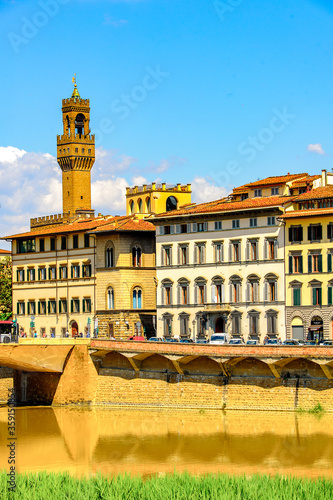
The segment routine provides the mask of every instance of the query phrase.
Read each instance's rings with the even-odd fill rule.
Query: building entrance
[[[215,333],[225,333],[225,329],[226,325],[225,319],[221,317],[218,317],[215,324]]]

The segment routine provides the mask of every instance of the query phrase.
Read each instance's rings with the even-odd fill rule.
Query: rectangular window
[[[215,262],[218,263],[223,262],[224,258],[223,251],[223,242],[216,242],[215,241],[214,246]]]
[[[276,282],[271,281],[273,282],[268,282],[268,300],[271,302],[275,302],[277,299],[277,287]]]
[[[322,271],[322,255],[320,254],[308,254],[308,273],[321,273]]]
[[[214,226],[215,231],[218,230],[222,230],[222,221],[215,221]]]
[[[17,281],[20,282],[24,282],[25,280],[25,273],[24,269],[19,269],[21,270],[17,270]]]
[[[269,314],[267,317],[267,333],[272,334],[276,334],[277,332],[277,316],[272,314]]]
[[[27,239],[25,240],[18,240],[17,243],[17,253],[22,253],[35,252],[35,239]]]
[[[77,249],[78,247],[78,235],[73,235],[73,249]]]
[[[262,195],[262,190],[260,189],[255,189],[254,194],[255,197],[261,197]]]
[[[79,313],[80,311],[80,300],[78,299],[72,299],[71,302],[71,312],[74,313]]]
[[[38,269],[38,277],[39,281],[43,281],[46,280],[46,268],[44,267]]]
[[[279,193],[279,187],[272,187],[271,190],[271,195],[274,196],[278,195]]]
[[[84,234],[84,246],[85,248],[89,248],[90,246],[90,238],[88,234]]]
[[[170,317],[164,317],[164,334],[167,338],[167,336],[171,336],[172,332],[172,318]]]
[[[166,226],[163,227],[163,226],[159,229],[162,230],[163,228],[163,233],[162,231],[161,234],[167,234],[165,235],[171,234],[170,225]]]
[[[198,295],[198,304],[204,304],[205,302],[205,285],[200,285],[202,284],[198,285],[198,291],[197,289]]]
[[[61,239],[61,250],[66,250],[67,246],[67,238],[66,236],[62,236]]]
[[[25,313],[25,302],[21,301],[17,303],[17,314],[22,315],[26,314]]]
[[[72,265],[71,268],[71,278],[79,278],[80,276],[80,266],[78,265]]]
[[[171,266],[172,264],[172,248],[169,246],[163,246],[162,249],[162,262],[161,264],[165,266]]]
[[[289,227],[289,242],[296,242],[298,243],[303,241],[303,230],[302,226],[293,226]]]
[[[167,285],[163,287],[162,292],[164,296],[162,300],[162,303],[165,305],[171,305],[172,303],[172,289],[171,285]]]
[[[317,225],[312,225],[308,226],[308,240],[311,241],[320,241],[322,238],[322,228],[321,224],[315,224]]]
[[[51,251],[55,251],[56,247],[56,241],[55,237],[51,237],[50,240],[50,249]]]
[[[67,279],[68,275],[68,271],[67,266],[60,266],[59,269],[59,279]]]
[[[333,223],[329,223],[327,226],[327,239],[332,240],[333,238]]]
[[[27,273],[28,277],[28,281],[35,281],[35,269],[28,269]]]
[[[59,302],[59,313],[63,313],[61,314],[67,313],[67,300],[65,299],[60,299]]]
[[[49,280],[55,280],[56,278],[56,267],[52,267],[54,266],[50,267],[49,268]]]
[[[188,246],[186,245],[183,245],[179,246],[179,265],[186,265],[189,263],[188,260]]]
[[[313,287],[312,292],[312,305],[321,305],[322,303],[322,291],[321,287]]]
[[[257,227],[257,218],[250,218],[250,227]]]
[[[45,315],[46,313],[46,301],[44,300],[40,300],[38,303],[38,314]]]
[[[56,314],[56,301],[54,300],[49,300],[48,303],[48,314]]]
[[[189,317],[187,316],[181,316],[180,319],[180,334],[183,336],[188,335],[188,327]]]
[[[240,315],[234,315],[231,320],[232,324],[232,335],[238,335],[242,332],[241,331],[240,327],[241,319]]]
[[[89,263],[88,265],[84,264],[86,265],[82,265],[82,276],[85,277],[91,277],[91,266]]]
[[[303,259],[302,255],[289,255],[289,274],[298,273],[303,273]]]
[[[274,226],[275,224],[275,216],[270,216],[268,217],[267,218],[267,225],[270,226]]]
[[[250,334],[258,334],[259,332],[259,316],[256,314],[251,314],[249,318],[250,320]]]
[[[241,195],[241,201],[243,201],[247,199],[248,199],[248,193],[244,193],[242,194]]]
[[[230,245],[230,258],[229,260],[233,262],[240,262],[241,256],[241,246],[240,242],[236,241],[232,241]]]
[[[195,245],[195,263],[198,264],[204,264],[205,262],[205,244],[202,244],[200,243]]]
[[[232,228],[235,229],[239,228],[240,226],[240,220],[238,219],[234,220],[232,220]]]
[[[200,232],[207,231],[208,229],[208,223],[206,222],[199,222],[201,223],[197,223],[197,231]]]
[[[39,250],[40,252],[44,252],[45,250],[45,242],[44,238],[40,238],[39,241]]]
[[[248,240],[247,243],[246,249],[247,257],[246,255],[247,260],[253,261],[257,261],[259,258],[259,248],[258,241],[256,240]]]
[[[35,301],[28,301],[27,305],[27,309],[28,315],[35,315],[36,313]]]
[[[89,298],[83,298],[82,303],[82,308],[83,312],[90,313],[91,311],[91,299]]]
[[[301,304],[301,288],[297,288],[295,286],[292,290],[293,294],[293,305],[296,306],[300,306]]]

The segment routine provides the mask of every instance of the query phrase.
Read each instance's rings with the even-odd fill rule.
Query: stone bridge
[[[269,410],[293,410],[297,408],[311,409],[319,403],[328,411],[333,411],[333,348],[317,346],[241,346],[119,341],[91,339],[26,339],[18,345],[0,345],[0,399],[5,402],[8,387],[14,385],[17,404],[50,404],[54,405],[73,404],[100,404],[120,407],[124,406],[154,408],[260,409]]]

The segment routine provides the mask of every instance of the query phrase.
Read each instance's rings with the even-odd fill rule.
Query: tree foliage
[[[7,320],[12,314],[12,263],[10,257],[6,257],[4,260],[0,261],[0,320]]]

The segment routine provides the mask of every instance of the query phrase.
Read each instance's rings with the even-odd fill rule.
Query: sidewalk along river
[[[43,471],[62,472],[66,471],[75,476],[90,475],[97,473],[116,475],[124,472],[142,476],[187,471],[197,474],[220,472],[233,474],[276,473],[312,477],[333,477],[333,420],[331,414],[311,415],[306,413],[218,411],[181,411],[117,410],[109,408],[45,407],[16,408],[16,457],[17,473]],[[0,412],[0,434],[3,438],[0,445],[0,469],[8,469],[7,428],[7,407],[1,407]]]

